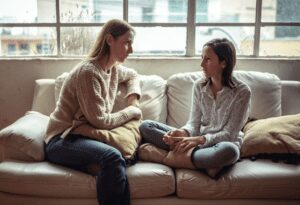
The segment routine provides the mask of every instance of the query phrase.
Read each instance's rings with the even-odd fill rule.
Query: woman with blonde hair
[[[51,162],[81,170],[90,164],[97,164],[102,168],[98,171],[96,181],[97,195],[98,203],[102,205],[130,205],[130,196],[128,180],[126,174],[126,163],[119,150],[109,145],[91,138],[87,136],[73,133],[73,130],[79,126],[88,124],[96,129],[110,130],[118,127],[131,120],[140,119],[142,114],[139,105],[140,88],[137,73],[133,70],[120,65],[132,51],[132,44],[135,32],[132,27],[125,21],[115,19],[107,22],[103,27],[93,48],[87,58],[77,65],[69,74],[63,84],[55,110],[51,114],[45,138],[45,148],[46,158]],[[127,98],[128,106],[121,110],[113,113],[112,110],[115,100],[119,83],[127,83]]]

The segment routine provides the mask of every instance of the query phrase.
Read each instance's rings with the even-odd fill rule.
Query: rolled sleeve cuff
[[[182,129],[186,131],[189,135],[190,136],[194,136],[194,134],[193,130],[194,130],[192,126],[186,125],[180,128],[181,129]]]
[[[200,145],[197,146],[200,148],[205,148],[211,146],[211,142],[212,136],[211,134],[207,134],[202,136],[206,138],[204,139],[206,139],[204,144]]]
[[[141,96],[141,89],[139,84],[139,80],[130,80],[127,85],[128,85],[128,88],[127,93],[125,97],[127,98],[128,96],[132,94],[136,94],[138,97],[139,100]]]

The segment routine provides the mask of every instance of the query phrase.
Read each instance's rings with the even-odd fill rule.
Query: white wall
[[[0,62],[0,129],[10,124],[23,115],[26,111],[30,110],[32,101],[34,85],[34,80],[41,78],[54,78],[63,72],[68,71],[77,63],[81,60],[79,59],[2,59]],[[124,64],[135,69],[141,74],[156,74],[161,76],[166,79],[171,75],[179,72],[198,71],[200,60],[197,58],[142,58],[131,58]],[[243,70],[251,70],[274,73],[283,80],[295,80],[300,81],[300,59],[276,59],[271,60],[265,59],[238,59],[237,68]]]

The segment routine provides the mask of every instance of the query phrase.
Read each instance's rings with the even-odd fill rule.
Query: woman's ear
[[[113,38],[111,34],[108,34],[106,37],[106,43],[110,46],[112,44]]]

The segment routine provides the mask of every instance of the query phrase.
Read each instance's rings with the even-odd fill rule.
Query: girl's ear
[[[224,59],[221,63],[222,69],[225,69],[226,65],[227,65]]]

